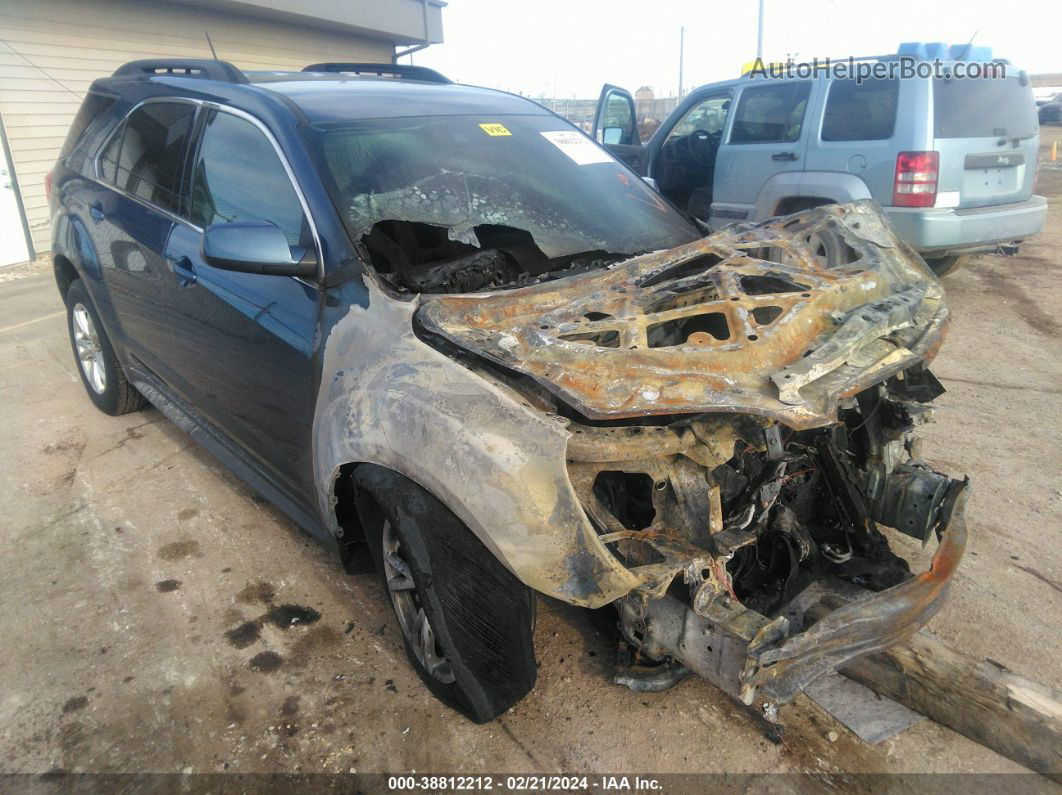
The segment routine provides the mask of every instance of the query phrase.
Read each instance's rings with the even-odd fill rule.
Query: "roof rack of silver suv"
[[[427,67],[404,64],[325,62],[310,65],[303,68],[303,72],[341,73],[346,74],[388,77],[446,84],[451,84],[452,81],[440,73]]]
[[[232,83],[247,83],[248,79],[245,74],[231,63],[218,60],[185,58],[187,59],[147,59],[128,62],[120,67],[113,73],[113,77],[140,77],[167,76],[190,77]]]

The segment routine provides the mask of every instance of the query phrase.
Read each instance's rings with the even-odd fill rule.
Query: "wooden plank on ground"
[[[1062,691],[1027,679],[990,660],[976,660],[964,654],[927,630],[921,630],[905,643],[854,661],[842,669],[842,673],[860,683],[1049,778],[1062,782]],[[819,617],[830,610],[829,599],[809,610],[809,618]]]

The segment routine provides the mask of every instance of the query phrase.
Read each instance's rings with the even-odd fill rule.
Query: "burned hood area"
[[[466,295],[423,295],[414,320],[421,338],[489,377],[511,386],[571,432],[566,455],[569,479],[603,547],[643,583],[617,602],[623,633],[638,662],[679,662],[746,700],[788,701],[810,680],[854,657],[897,642],[935,614],[966,541],[962,515],[966,482],[934,471],[922,461],[917,428],[932,416],[931,401],[944,391],[927,367],[942,340],[948,317],[941,287],[918,256],[901,244],[873,202],[819,208],[759,224],[732,227],[695,242],[523,287]],[[876,595],[858,610],[850,604],[798,635],[802,622],[792,606],[811,590],[839,582]],[[891,549],[879,523],[927,543],[943,539],[932,569],[917,578]],[[689,644],[666,616],[677,610],[721,645]],[[747,653],[723,665],[714,651],[738,639]]]
[[[941,286],[916,255],[899,242],[879,210],[870,201],[816,209],[761,224],[736,226],[689,244],[529,287],[487,294],[424,297],[417,318],[424,329],[505,368],[531,377],[584,417],[597,420],[707,411],[748,412],[780,420],[792,427],[809,427],[833,421],[837,403],[932,355],[940,341],[948,317]]]

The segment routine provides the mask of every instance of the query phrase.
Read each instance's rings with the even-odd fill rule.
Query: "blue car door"
[[[89,215],[87,226],[99,256],[103,276],[126,349],[165,379],[173,322],[172,309],[167,300],[167,283],[171,277],[163,255],[178,207],[181,176],[196,109],[195,104],[172,101],[152,101],[136,107],[105,144],[97,164],[98,183],[85,195]]]
[[[312,494],[311,436],[315,396],[312,360],[320,294],[315,282],[291,277],[234,272],[212,267],[201,257],[203,230],[210,225],[252,220],[273,222],[285,232],[291,245],[319,250],[303,203],[274,139],[256,121],[236,111],[204,109],[196,145],[192,148],[181,218],[174,226],[164,253],[169,270],[166,303],[172,308],[174,320],[169,364],[175,388],[206,418],[238,444],[257,469],[290,494]]]

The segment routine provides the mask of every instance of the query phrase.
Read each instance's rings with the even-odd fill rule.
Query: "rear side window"
[[[101,155],[102,176],[114,182],[119,188],[160,208],[176,214],[178,208],[182,167],[196,106],[185,103],[160,102],[143,105],[132,113]]]
[[[745,89],[740,96],[730,138],[731,144],[792,142],[799,139],[804,115],[810,90],[810,82],[790,82],[785,84],[767,85]]]
[[[116,182],[117,163],[124,132],[124,124],[123,122],[111,137],[98,158],[98,173],[101,178],[112,184]]]
[[[835,80],[831,82],[825,109],[821,135],[822,141],[860,141],[885,140],[892,137],[895,124],[900,80],[894,79],[867,79],[858,84],[856,80]]]
[[[939,138],[954,138],[1028,136],[1035,134],[1038,129],[1037,111],[1030,86],[1022,86],[1016,76],[1003,79],[975,79],[937,78],[933,79],[934,105],[934,137]]]
[[[270,221],[284,231],[291,246],[310,244],[310,234],[297,193],[273,145],[253,123],[228,113],[216,112],[205,127],[193,175],[190,210],[190,221],[203,228],[212,224],[248,221]]]
[[[96,93],[89,93],[81,105],[70,127],[66,138],[60,152],[59,159],[64,159],[73,152],[79,143],[83,143],[81,139],[93,121],[114,105],[117,98]]]

